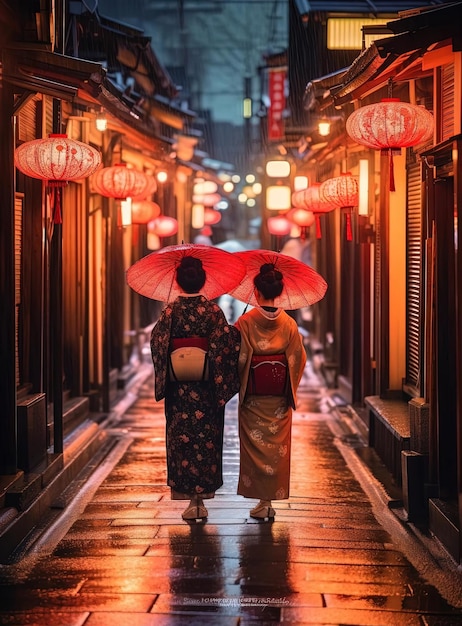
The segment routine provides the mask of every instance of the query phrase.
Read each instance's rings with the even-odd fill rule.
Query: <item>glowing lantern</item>
[[[55,223],[61,223],[61,190],[68,182],[86,178],[95,172],[101,163],[101,153],[90,145],[68,138],[66,134],[50,134],[48,138],[38,139],[23,143],[15,150],[14,159],[15,166],[23,173],[28,176],[46,181],[53,197],[53,219]]]
[[[133,224],[146,224],[151,221],[160,216],[161,212],[160,206],[156,203],[151,201],[145,200],[139,201],[133,201],[131,209],[131,218]]]
[[[313,213],[302,208],[292,208],[285,216],[287,219],[295,224],[300,227],[300,237],[303,242],[306,238],[306,233],[308,228],[315,222],[315,218]]]
[[[400,154],[402,148],[418,145],[430,139],[433,134],[434,123],[432,114],[423,107],[400,101],[398,98],[385,98],[378,103],[365,106],[353,112],[346,121],[346,130],[349,136],[358,143],[367,147],[381,150],[382,154],[389,154],[390,192],[395,190],[393,166],[393,154]]]
[[[331,211],[335,210],[336,206],[328,202],[320,193],[321,183],[314,183],[303,192],[303,207],[313,213],[315,217],[316,227],[316,236],[319,240],[321,237],[321,230],[320,215]]]
[[[141,193],[140,195],[132,196],[132,201],[145,200],[149,196],[156,192],[157,188],[157,181],[154,175],[143,173],[147,180],[147,186],[146,190]]]
[[[282,216],[277,216],[273,217],[269,217],[267,220],[267,224],[269,233],[278,237],[284,236],[290,234],[292,226],[291,222],[286,218]]]
[[[357,179],[349,173],[347,173],[336,177],[328,179],[321,184],[320,189],[320,194],[326,203],[338,207],[346,213],[346,239],[352,241],[351,216],[352,208],[358,206],[359,188]]]
[[[100,194],[106,197],[111,197],[116,199],[123,200],[127,198],[140,197],[145,194],[149,186],[149,182],[147,176],[143,173],[128,167],[124,164],[117,164],[117,165],[103,168],[96,172],[95,177],[95,186]]]
[[[204,224],[208,225],[212,225],[216,224],[221,221],[221,214],[217,211],[216,210],[209,207],[205,207],[204,210]]]
[[[266,192],[266,208],[269,210],[287,210],[291,208],[291,190],[290,186],[286,185],[272,185],[267,187]]]
[[[193,204],[191,211],[191,224],[192,228],[197,229],[201,229],[204,225],[205,213],[205,209],[203,204]]]
[[[199,195],[211,194],[216,193],[218,189],[218,185],[214,181],[201,179],[195,179],[195,183],[193,189],[193,193]]]
[[[198,194],[194,194],[192,199],[193,203],[200,203],[206,206],[212,207],[216,204],[221,200],[221,195],[217,193],[200,193]]]
[[[174,218],[162,215],[150,222],[150,231],[159,237],[165,237],[172,236],[178,232],[178,221]]]

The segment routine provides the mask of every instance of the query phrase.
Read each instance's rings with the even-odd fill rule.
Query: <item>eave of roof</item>
[[[407,80],[426,74],[421,66],[423,58],[427,52],[436,50],[452,44],[454,50],[462,50],[462,41],[460,12],[462,2],[456,2],[433,9],[425,10],[417,14],[387,23],[388,29],[399,34],[375,41],[356,58],[349,68],[310,82],[306,88],[304,98],[304,107],[311,110],[316,106],[323,110],[332,105],[339,106],[360,98],[386,84],[391,77],[394,81]]]
[[[154,120],[148,116],[144,119],[137,117],[136,110],[124,101],[123,94],[108,78],[101,64],[51,52],[42,45],[34,45],[27,48],[14,47],[4,51],[3,80],[22,90],[41,93],[72,102],[79,102],[87,106],[93,105],[102,106],[115,118],[120,119],[120,128],[135,134],[143,145],[150,148],[152,152],[167,153],[171,150],[171,142],[160,134]]]
[[[83,34],[81,39],[86,40],[87,48],[83,55],[89,57],[91,53],[100,54],[109,48],[116,51],[116,59],[122,70],[131,75],[147,95],[161,94],[171,99],[177,97],[179,90],[166,69],[159,60],[151,45],[152,38],[145,35],[143,30],[128,24],[103,16],[97,10],[75,11],[74,18],[79,24]],[[78,51],[79,56],[82,56],[82,51]]]
[[[76,96],[79,89],[98,89],[106,77],[106,72],[100,63],[75,58],[51,52],[42,44],[22,44],[15,44],[4,50],[3,65],[3,79],[11,84],[24,89],[34,90],[52,96],[69,100]]]

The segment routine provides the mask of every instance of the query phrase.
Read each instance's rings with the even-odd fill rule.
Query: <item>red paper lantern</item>
[[[117,165],[103,168],[96,172],[94,184],[100,194],[106,197],[111,197],[116,199],[123,200],[127,198],[140,197],[144,194],[144,198],[149,185],[148,177],[143,173],[128,167],[124,164],[117,164]]]
[[[205,207],[204,212],[204,224],[209,225],[213,225],[219,223],[221,220],[221,216],[220,212],[216,210],[209,207]]]
[[[360,144],[375,149],[379,149],[390,156],[390,190],[395,191],[393,167],[393,154],[400,154],[401,148],[418,145],[430,139],[433,134],[434,123],[432,114],[423,107],[400,101],[398,98],[384,98],[381,102],[365,106],[353,112],[346,121],[346,130],[349,136]]]
[[[321,183],[313,183],[309,187],[294,194],[297,206],[313,213],[314,215],[316,226],[316,236],[319,240],[321,237],[321,231],[320,214],[326,213],[335,210],[336,206],[327,201],[321,194],[320,191]]]
[[[280,216],[276,216],[267,218],[268,232],[272,235],[279,236],[277,237],[288,235],[292,229],[292,225],[290,221],[286,217]]]
[[[50,188],[53,195],[53,218],[55,223],[61,223],[61,189],[71,181],[79,180],[87,177],[94,173],[101,164],[101,153],[91,146],[82,142],[68,138],[66,134],[50,134],[48,138],[38,139],[23,143],[15,150],[14,159],[15,166],[24,174],[33,178],[45,180]]]
[[[221,195],[217,193],[198,193],[193,195],[192,199],[193,203],[200,203],[205,205],[203,206],[211,207],[215,206],[221,199]]]
[[[300,238],[303,242],[306,238],[307,229],[315,222],[315,217],[313,213],[302,208],[294,208],[284,215],[290,221],[299,226],[301,230]]]
[[[147,180],[147,186],[146,190],[142,192],[139,196],[132,196],[132,201],[145,200],[157,190],[157,180],[153,175],[144,173]]]
[[[150,226],[149,230],[153,233],[160,237],[165,237],[172,236],[178,232],[178,221],[174,218],[162,215],[150,222]]]
[[[346,215],[346,239],[352,241],[351,216],[352,208],[358,206],[359,196],[359,187],[357,179],[349,173],[328,179],[321,184],[319,192],[324,201],[335,207],[338,207],[344,211]]]
[[[132,202],[132,224],[146,224],[152,220],[160,216],[161,212],[160,206],[156,203],[151,201],[145,200],[138,201]]]

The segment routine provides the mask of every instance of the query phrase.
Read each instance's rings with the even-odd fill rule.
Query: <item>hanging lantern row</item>
[[[91,146],[82,142],[68,138],[66,134],[50,134],[48,138],[38,139],[23,143],[14,152],[14,165],[25,175],[46,181],[51,200],[53,223],[62,223],[61,205],[62,201],[62,189],[71,181],[81,180],[90,176],[101,166],[101,153]]]
[[[346,121],[346,131],[351,138],[361,145],[374,149],[381,150],[381,154],[389,154],[389,165],[390,191],[395,191],[393,155],[400,154],[402,148],[415,146],[429,140],[433,134],[434,122],[432,114],[423,107],[404,102],[397,98],[384,98],[381,102],[365,106],[353,112]]]

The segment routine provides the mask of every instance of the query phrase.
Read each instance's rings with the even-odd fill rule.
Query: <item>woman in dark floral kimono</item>
[[[239,381],[237,368],[240,346],[240,332],[234,327],[229,325],[220,307],[199,293],[205,282],[206,276],[200,260],[191,256],[185,256],[177,269],[176,279],[183,292],[174,302],[167,305],[153,329],[151,337],[151,351],[155,373],[155,397],[157,401],[165,399],[167,471],[167,479],[172,499],[191,500],[182,515],[185,520],[203,520],[209,514],[202,500],[213,498],[216,490],[223,485],[222,468],[222,454],[225,404],[239,391]],[[170,356],[173,338],[201,337],[207,339],[207,359],[208,375],[206,380],[178,381],[170,374]]]

